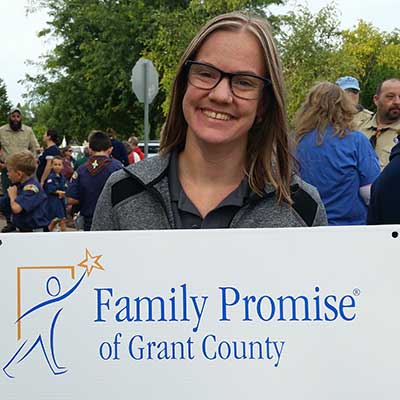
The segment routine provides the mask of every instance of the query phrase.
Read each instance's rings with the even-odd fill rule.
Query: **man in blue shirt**
[[[106,132],[108,135],[111,141],[112,150],[111,153],[111,157],[120,161],[124,166],[128,166],[129,164],[128,154],[124,144],[120,141],[116,139],[117,134],[115,130],[112,128],[107,128]]]
[[[106,133],[99,131],[93,131],[89,137],[89,148],[91,151],[91,155],[89,159],[75,171],[72,177],[71,182],[67,190],[66,196],[69,204],[79,204],[81,217],[82,215],[84,219],[84,231],[90,231],[94,211],[99,197],[107,179],[113,172],[122,168],[121,162],[115,159],[110,158],[112,148],[110,138]]]

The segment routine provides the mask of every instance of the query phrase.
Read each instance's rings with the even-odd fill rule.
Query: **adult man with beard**
[[[354,128],[357,129],[361,125],[368,120],[372,118],[373,113],[365,108],[359,103],[360,97],[360,88],[359,83],[357,79],[351,76],[345,76],[340,78],[336,81],[336,85],[337,85],[343,89],[350,100],[355,107],[356,108],[356,112],[354,116]]]
[[[14,108],[10,110],[7,124],[0,127],[0,143],[2,150],[2,154],[0,159],[1,179],[3,194],[7,192],[8,187],[12,185],[7,175],[7,170],[4,163],[8,157],[22,150],[29,150],[36,156],[39,150],[39,144],[33,132],[32,128],[26,125],[22,124],[22,114],[19,108]],[[14,225],[12,224],[10,219],[11,215],[11,209],[10,212],[4,211],[7,221],[7,225],[3,228],[2,232],[10,232],[16,229]]]
[[[378,110],[371,119],[363,123],[358,129],[366,135],[375,149],[380,161],[382,170],[388,163],[390,154],[392,149],[398,141],[398,136],[400,133],[400,78],[390,78],[379,84],[373,99]]]

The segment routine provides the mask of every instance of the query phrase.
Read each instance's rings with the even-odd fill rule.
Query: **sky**
[[[0,77],[5,82],[9,99],[13,105],[24,102],[22,95],[26,90],[19,81],[24,78],[26,73],[34,74],[38,71],[35,67],[27,65],[27,60],[39,61],[40,56],[51,50],[52,43],[37,37],[38,32],[46,26],[46,22],[49,18],[46,12],[42,11],[27,15],[25,10],[30,0],[0,0]],[[382,31],[391,31],[400,26],[398,14],[400,0],[335,0],[337,7],[342,28],[354,28],[360,18],[370,23]],[[289,0],[287,6],[271,7],[271,11],[275,14],[280,14],[291,9],[297,4],[306,4],[314,14],[333,0]]]

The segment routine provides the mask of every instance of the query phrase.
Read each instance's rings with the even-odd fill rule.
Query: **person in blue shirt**
[[[31,152],[27,150],[23,150],[12,155],[7,159],[6,164],[8,172],[8,176],[12,184],[7,191],[7,195],[0,200],[0,210],[9,209],[12,213],[11,218],[12,222],[20,232],[40,232],[47,231],[49,220],[47,213],[47,196],[40,184],[35,177],[35,173],[37,165],[35,158]]]
[[[45,133],[43,137],[43,141],[46,147],[42,154],[38,157],[38,166],[36,174],[38,179],[42,186],[43,186],[52,168],[52,160],[55,156],[59,156],[61,154],[59,149],[60,139],[57,132],[53,129],[48,129]]]
[[[112,128],[107,128],[106,132],[108,135],[111,141],[112,150],[111,153],[111,157],[120,161],[124,166],[128,166],[129,164],[128,153],[124,144],[120,141],[116,139],[117,135],[116,131]]]
[[[74,172],[66,194],[68,203],[74,205],[79,204],[80,208],[80,213],[84,220],[84,231],[90,231],[93,216],[98,199],[108,177],[114,172],[122,168],[121,162],[110,157],[112,149],[111,141],[108,135],[101,131],[94,131],[89,136],[89,148],[91,152],[90,158]]]
[[[67,179],[63,176],[61,172],[63,168],[63,158],[60,156],[55,156],[52,160],[52,168],[44,184],[44,189],[48,196],[48,213],[50,220],[49,231],[52,232],[58,224],[61,231],[66,231],[66,211],[65,196],[68,183]]]
[[[295,133],[297,145],[296,155],[299,165],[301,178],[317,188],[326,209],[329,225],[364,225],[366,221],[371,185],[379,175],[380,171],[378,158],[372,146],[364,134],[353,129],[354,108],[345,92],[337,85],[327,82],[321,82],[314,86],[308,94],[298,113],[295,128]]]

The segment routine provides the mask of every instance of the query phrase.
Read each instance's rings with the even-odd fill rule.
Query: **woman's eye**
[[[199,70],[195,72],[197,73],[196,74],[201,77],[206,78],[214,78],[215,74],[212,71],[208,70]]]
[[[240,87],[243,88],[253,88],[257,87],[257,83],[253,80],[248,78],[239,78],[234,81],[234,83],[235,85]]]

